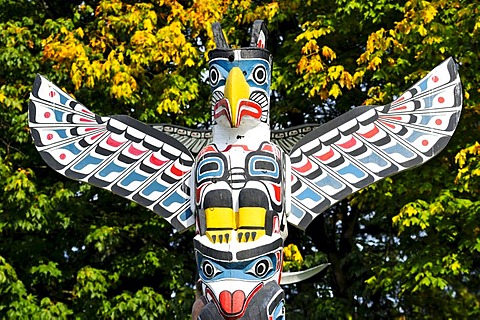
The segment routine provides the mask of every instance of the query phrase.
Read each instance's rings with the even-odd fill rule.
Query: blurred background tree
[[[194,297],[195,267],[191,243],[193,231],[179,234],[157,215],[100,189],[66,179],[46,167],[33,146],[27,124],[28,96],[36,73],[43,74],[100,115],[126,114],[148,123],[164,122],[200,128],[209,126],[210,112],[206,53],[213,47],[211,23],[220,21],[231,45],[238,47],[248,45],[248,31],[254,19],[266,19],[270,32],[268,47],[274,57],[271,127],[283,128],[304,123],[324,123],[358,105],[388,103],[450,55],[459,62],[466,104],[456,135],[444,151],[426,165],[372,185],[335,206],[313,222],[305,234],[291,227],[288,242],[291,254],[286,264],[290,270],[310,267],[328,261],[332,266],[323,274],[302,283],[285,287],[288,319],[407,319],[476,319],[480,317],[480,127],[480,46],[480,4],[466,0],[398,1],[389,0],[265,1],[182,1],[164,0],[140,1],[98,0],[90,1],[0,0],[0,317],[12,319],[62,318],[189,319]]]

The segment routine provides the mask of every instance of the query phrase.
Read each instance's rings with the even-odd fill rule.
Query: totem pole
[[[104,117],[96,115],[42,76],[36,77],[29,105],[29,123],[35,146],[48,165],[65,176],[103,188],[136,202],[162,216],[179,232],[195,225],[196,234],[193,243],[199,278],[197,286],[202,295],[195,305],[202,307],[197,319],[285,319],[283,290],[280,285],[299,281],[319,272],[325,265],[297,273],[282,272],[283,245],[287,234],[287,223],[304,230],[313,219],[335,203],[356,191],[388,176],[425,163],[445,147],[457,126],[462,106],[462,89],[456,65],[452,58],[446,60],[392,103],[382,106],[360,106],[321,126],[303,126],[281,131],[270,131],[269,109],[272,57],[266,48],[267,32],[264,21],[255,21],[252,28],[250,47],[235,49],[229,47],[219,24],[212,25],[216,48],[209,52],[209,81],[212,91],[212,131],[192,130],[172,125],[150,126],[124,115]]]

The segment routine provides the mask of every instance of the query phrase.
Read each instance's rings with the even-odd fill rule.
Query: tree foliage
[[[72,1],[0,0],[0,306],[1,319],[76,318],[188,319],[194,298],[195,268],[191,244],[193,233],[177,234],[165,221],[143,208],[99,189],[66,179],[46,167],[32,145],[27,123],[28,97],[36,72],[44,75],[101,115],[128,114],[145,122],[169,122],[189,126],[208,126],[210,115],[206,52],[213,47],[211,23],[220,21],[230,43],[236,47],[248,44],[248,29],[255,19],[267,19],[270,32],[268,47],[274,56],[272,104],[272,123],[277,129],[307,122],[323,123],[358,105],[388,103],[449,55],[459,62],[466,105],[456,134],[445,150],[426,165],[382,181],[350,197],[316,219],[305,235],[291,228],[285,266],[292,271],[328,261],[332,264],[326,273],[300,284],[285,287],[289,319],[356,318],[474,319],[480,317],[480,144],[480,61],[480,4],[464,0],[405,1],[381,0],[238,1],[112,0]]]

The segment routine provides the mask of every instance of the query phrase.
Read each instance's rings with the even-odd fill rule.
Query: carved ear
[[[262,20],[255,20],[253,24],[251,35],[250,47],[255,47],[262,48],[266,49],[266,44],[268,37],[268,31],[265,22]]]
[[[227,42],[224,36],[220,23],[217,22],[212,24],[212,28],[214,39],[217,49],[228,49],[229,47]]]

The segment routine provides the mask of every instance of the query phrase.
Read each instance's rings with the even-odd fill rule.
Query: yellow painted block
[[[239,242],[250,242],[255,241],[262,236],[266,234],[265,229],[265,223],[266,209],[261,207],[241,207],[237,215],[238,226],[237,231],[237,237]]]
[[[226,208],[216,207],[214,208],[209,208],[205,210],[206,226],[206,230],[213,229],[228,229],[232,230],[236,228],[235,218],[235,214],[232,208]]]
[[[247,227],[253,227],[261,229],[265,229],[265,223],[266,209],[261,207],[243,207],[239,209],[238,216],[238,228]]]

